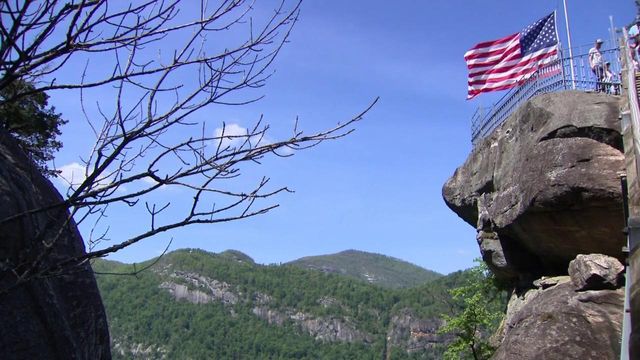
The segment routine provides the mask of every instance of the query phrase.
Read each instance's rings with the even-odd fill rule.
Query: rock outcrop
[[[216,302],[224,304],[230,312],[234,314],[233,305],[240,303],[253,303],[252,313],[270,324],[281,326],[288,322],[295,324],[302,333],[308,334],[319,341],[326,342],[369,343],[373,341],[374,335],[358,330],[355,324],[348,317],[318,316],[291,308],[274,309],[270,307],[273,300],[271,296],[263,293],[254,293],[251,298],[244,297],[236,288],[228,283],[190,272],[178,271],[169,273],[166,269],[162,269],[159,273],[169,276],[173,281],[163,281],[158,287],[165,290],[177,300],[184,300],[196,304],[205,304]],[[326,296],[317,300],[323,307],[342,306],[337,299]]]
[[[65,260],[85,253],[83,242],[72,220],[67,223],[69,215],[65,207],[53,206],[62,202],[62,198],[49,181],[42,176],[31,162],[7,134],[0,132],[0,223],[0,338],[0,357],[6,359],[110,359],[109,335],[105,313],[92,270],[87,262],[52,273],[45,270]],[[51,207],[45,211],[29,211]],[[20,276],[27,280],[22,282]]]
[[[177,271],[169,275],[177,281],[166,281],[160,284],[160,288],[167,290],[172,296],[179,300],[185,300],[195,304],[204,304],[216,301],[221,302],[226,305],[235,305],[239,300],[239,296],[233,291],[228,283],[223,282],[193,273]]]
[[[442,319],[426,319],[418,317],[411,309],[406,308],[400,310],[397,314],[393,315],[390,320],[389,329],[387,333],[387,347],[398,347],[404,349],[409,353],[428,353],[434,348],[450,342],[454,336],[450,334],[441,334],[437,332],[443,324]]]
[[[510,300],[502,330],[497,336],[502,341],[493,359],[615,359],[619,357],[624,293],[621,279],[624,237],[624,219],[620,175],[624,170],[618,98],[610,95],[569,91],[542,95],[527,101],[487,138],[477,144],[466,161],[444,185],[443,196],[448,206],[462,218],[477,229],[477,239],[483,259],[503,283],[513,286],[515,295]]]
[[[624,299],[624,289],[611,290],[607,289],[578,291],[567,276],[556,278],[551,282],[547,281],[545,286],[528,291],[521,295],[514,295],[509,303],[509,310],[504,322],[504,338],[494,356],[493,360],[530,359],[583,359],[587,360],[618,359],[620,352],[620,344],[622,316],[622,307]]]
[[[353,323],[349,317],[334,317],[316,316],[311,314],[300,312],[288,316],[305,332],[306,332],[317,340],[324,342],[340,342],[368,344],[373,341],[373,335],[363,331],[358,330],[355,323]]]
[[[329,342],[363,343],[368,344],[373,341],[374,336],[366,332],[358,330],[355,324],[347,317],[323,316],[318,316],[293,309],[286,309],[282,310],[272,309],[264,305],[262,306],[255,306],[252,310],[253,314],[273,325],[283,325],[285,322],[290,321],[297,326],[303,333],[307,333],[318,341]]]
[[[588,255],[580,254],[573,260],[569,264],[568,272],[576,289],[580,291],[584,290],[599,289],[616,289],[621,287],[624,267],[617,259],[600,254],[592,254]]]
[[[140,360],[163,360],[167,359],[167,350],[161,346],[151,345],[139,343],[130,344],[122,340],[113,338],[113,349],[114,354],[118,354],[121,358],[126,358]]]
[[[466,161],[445,184],[442,194],[448,206],[462,218],[478,230],[478,242],[484,259],[500,278],[507,279],[524,278],[529,281],[544,275],[565,274],[569,261],[581,253],[598,253],[621,258],[624,243],[622,201],[619,173],[624,170],[617,97],[594,93],[563,92],[541,95],[527,102],[517,110],[491,135],[477,144]]]

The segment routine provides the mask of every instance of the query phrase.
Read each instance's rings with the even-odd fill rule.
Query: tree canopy
[[[61,132],[61,126],[68,122],[48,103],[49,97],[44,91],[32,92],[35,88],[33,84],[21,79],[17,79],[0,90],[0,126],[9,133],[13,135],[22,149],[29,155],[43,173],[47,175],[55,175],[56,171],[46,164],[53,159],[55,152],[61,148],[63,144],[57,139]],[[17,97],[20,93],[28,93],[28,95]]]
[[[445,325],[440,329],[440,333],[449,333],[455,335],[455,340],[449,344],[448,348],[443,357],[448,360],[468,359],[479,360],[485,360],[490,358],[495,350],[490,339],[496,331],[504,313],[503,307],[507,300],[506,292],[498,289],[493,275],[483,261],[477,259],[478,265],[469,270],[467,279],[463,284],[450,290],[453,299],[461,310],[455,315],[444,314]]]

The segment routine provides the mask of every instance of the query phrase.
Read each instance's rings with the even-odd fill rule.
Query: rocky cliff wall
[[[504,322],[503,334],[504,338],[492,360],[533,359],[556,359],[561,360],[570,359],[593,360],[618,359],[620,352],[620,340],[622,324],[622,308],[624,297],[624,289],[604,289],[580,291],[567,276],[547,279],[536,287],[521,294],[514,294],[509,304],[509,311]]]
[[[101,300],[91,267],[86,263],[53,273],[44,270],[64,259],[85,253],[83,242],[72,220],[63,227],[69,217],[65,207],[54,207],[49,210],[20,215],[31,210],[45,208],[59,203],[63,200],[50,182],[42,176],[9,136],[0,131],[0,339],[0,358],[5,359],[110,359],[108,326]]]
[[[624,169],[617,97],[594,93],[564,92],[538,96],[524,104],[501,126],[490,136],[477,144],[466,161],[444,185],[443,196],[447,205],[463,219],[478,230],[478,243],[484,259],[500,278],[512,279],[524,277],[530,280],[540,276],[565,274],[569,262],[581,253],[602,253],[622,259],[622,248],[625,244],[621,189],[619,175]]]
[[[447,205],[463,219],[477,229],[477,240],[483,259],[500,279],[514,289],[502,332],[502,342],[493,359],[616,359],[620,350],[623,293],[619,279],[623,267],[618,260],[623,260],[622,248],[625,244],[623,207],[620,175],[625,169],[619,117],[619,97],[602,94],[569,91],[538,96],[525,103],[488,137],[475,146],[465,163],[459,167],[443,187],[443,196]],[[608,273],[606,281],[598,278],[605,269]]]

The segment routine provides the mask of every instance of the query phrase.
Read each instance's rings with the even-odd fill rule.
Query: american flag
[[[508,89],[516,86],[538,69],[542,65],[549,63],[558,58],[558,41],[555,20],[555,12],[541,19],[530,25],[522,31],[497,40],[479,43],[465,53],[465,59],[469,70],[468,81],[468,100],[483,92],[502,90]]]

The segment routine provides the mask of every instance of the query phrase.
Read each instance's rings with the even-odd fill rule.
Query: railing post
[[[564,58],[561,58],[560,61],[559,61],[562,72],[562,88],[566,90],[567,89],[566,82],[566,76],[564,62]],[[561,54],[562,56],[562,53]]]
[[[626,42],[628,32],[623,28],[623,53],[621,57],[623,61],[623,82],[627,97],[622,97],[621,111],[622,115],[621,124],[625,157],[625,166],[627,182],[628,225],[627,230],[627,249],[628,253],[626,271],[625,294],[625,307],[623,321],[623,330],[621,342],[621,359],[639,358],[640,354],[640,303],[640,278],[638,277],[640,268],[640,252],[637,247],[640,240],[640,181],[639,177],[640,163],[640,108],[636,86],[636,76],[635,71]]]

